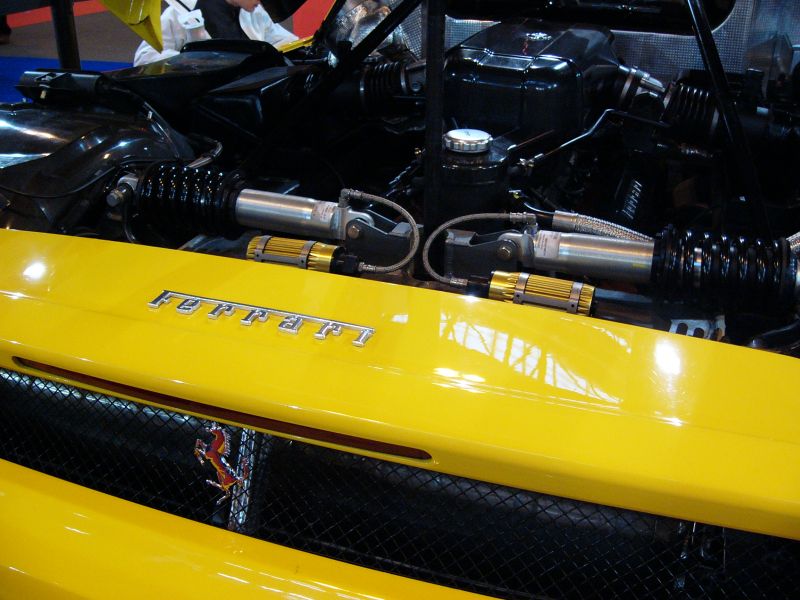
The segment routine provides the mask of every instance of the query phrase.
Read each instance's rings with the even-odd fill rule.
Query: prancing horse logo
[[[217,482],[209,479],[206,482],[222,491],[224,495],[218,499],[216,505],[220,504],[231,497],[231,487],[236,486],[242,487],[249,474],[249,465],[245,457],[240,457],[235,473],[228,463],[227,459],[230,452],[229,434],[223,427],[216,423],[212,423],[210,427],[203,429],[213,436],[211,443],[206,443],[201,439],[196,439],[194,454],[202,466],[207,459],[216,472]]]

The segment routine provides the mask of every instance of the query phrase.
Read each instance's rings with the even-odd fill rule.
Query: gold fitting
[[[256,255],[258,249],[264,246],[268,240],[270,236],[257,236],[252,238],[248,244],[246,255],[247,260],[257,260]]]
[[[492,299],[521,304],[530,304],[559,309],[582,315],[589,315],[591,310],[595,288],[589,285],[578,282],[522,273],[508,273],[496,270],[491,279],[489,297]]]
[[[301,240],[288,238],[270,237],[261,253],[269,256],[290,259],[299,259],[302,255],[307,243],[307,240]]]
[[[595,290],[595,287],[587,284],[582,284],[581,291],[579,295],[579,302],[577,310],[577,314],[588,316],[591,312]]]
[[[557,307],[560,303],[570,307],[576,299],[578,304],[571,312],[584,315],[589,315],[594,293],[594,287],[586,284],[578,283],[572,281],[534,275],[530,275],[525,286],[525,296],[539,300],[542,305]]]
[[[308,254],[307,265],[307,269],[315,271],[330,272],[333,259],[337,251],[340,247],[339,246],[316,242],[311,248]]]
[[[262,262],[267,262],[279,264],[285,264],[316,271],[330,272],[334,255],[340,247],[310,240],[310,241],[264,235],[255,237],[248,243],[247,254],[247,259]]]
[[[508,302],[513,302],[515,290],[521,273],[511,273],[500,271],[494,271],[490,280],[489,293],[489,298],[493,300]]]

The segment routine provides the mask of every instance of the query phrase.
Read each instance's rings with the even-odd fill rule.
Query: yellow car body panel
[[[46,600],[50,598],[125,599],[156,598],[283,598],[375,600],[386,598],[478,598],[472,594],[383,573],[304,553],[177,517],[109,496],[0,460],[0,529],[5,543],[0,544],[0,598]]]
[[[382,458],[524,489],[800,540],[800,399],[795,388],[800,369],[794,358],[547,310],[501,303],[441,292],[178,251],[86,239],[0,230],[0,366],[35,373],[19,360],[37,362],[100,379],[260,417],[422,450],[433,458],[426,460],[376,454]],[[249,327],[240,325],[241,314],[209,320],[207,306],[188,316],[175,311],[175,302],[154,309],[147,306],[163,289],[340,320],[374,328],[375,334],[364,347],[354,347],[352,332],[318,341],[309,327],[294,335],[283,334],[272,319]]]
[[[159,52],[163,51],[163,41],[161,25],[161,0],[99,0],[106,8],[145,41]]]

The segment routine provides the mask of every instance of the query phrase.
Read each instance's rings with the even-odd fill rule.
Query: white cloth
[[[168,6],[161,16],[162,33],[164,50],[159,52],[145,42],[141,43],[135,54],[133,65],[137,66],[153,62],[177,55],[185,44],[191,41],[198,41],[211,39],[205,28],[187,30],[180,23],[179,18],[181,13],[173,6]],[[277,47],[283,44],[297,40],[296,36],[274,22],[260,4],[251,13],[244,10],[239,10],[239,23],[246,36],[252,40],[267,42]],[[183,3],[193,9],[195,1]]]

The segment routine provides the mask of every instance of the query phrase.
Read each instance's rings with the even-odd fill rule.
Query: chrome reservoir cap
[[[481,130],[464,128],[451,130],[444,135],[444,144],[446,149],[457,153],[472,154],[481,153],[487,151],[492,140],[492,136],[488,133]]]

